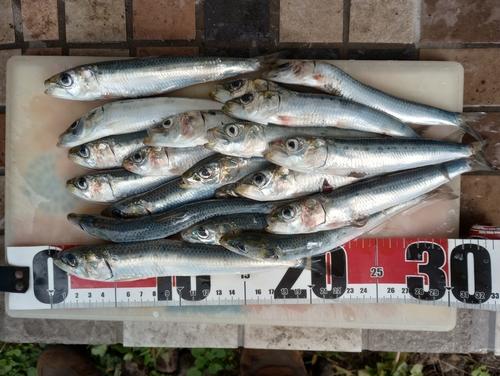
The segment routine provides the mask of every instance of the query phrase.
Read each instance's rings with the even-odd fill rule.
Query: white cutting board
[[[102,205],[90,204],[71,195],[65,188],[66,179],[88,172],[67,159],[67,149],[56,148],[57,138],[75,119],[105,102],[79,102],[53,98],[44,94],[44,80],[54,74],[77,65],[110,59],[91,57],[70,57],[20,56],[9,59],[7,70],[6,145],[6,212],[5,235],[6,246],[58,244],[86,244],[102,242],[89,236],[68,222],[65,217],[69,212],[86,213],[98,213],[104,209]],[[418,330],[448,330],[455,325],[455,310],[449,308],[408,305],[404,306],[366,304],[362,305],[338,305],[287,307],[274,306],[261,309],[242,307],[228,311],[218,308],[204,309],[192,307],[188,310],[181,312],[166,309],[160,313],[147,308],[121,309],[100,309],[41,311],[9,311],[11,315],[29,317],[143,320],[157,320],[234,323],[318,326],[377,328],[404,328]],[[361,81],[397,96],[453,111],[461,111],[463,99],[463,67],[455,62],[330,61]],[[431,237],[458,238],[459,218],[459,199],[430,205],[408,215],[394,217],[372,237]],[[168,95],[207,99],[214,83],[207,83],[174,92]],[[441,140],[455,130],[449,127],[437,130],[435,126],[427,135]],[[458,195],[460,182],[458,177],[449,184]]]

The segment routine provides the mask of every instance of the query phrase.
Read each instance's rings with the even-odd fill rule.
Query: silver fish
[[[268,80],[247,78],[238,79],[223,83],[214,85],[214,89],[208,94],[212,99],[224,103],[230,100],[241,96],[249,92],[270,90],[277,91],[287,91],[289,90],[280,85]]]
[[[358,138],[383,137],[382,135],[374,133],[362,132],[347,129],[343,129],[332,127],[288,127],[273,125],[263,125],[249,122],[247,123],[238,122],[231,124],[218,126],[211,129],[207,132],[207,138],[209,142],[205,144],[205,148],[224,154],[245,157],[264,157],[265,153],[268,152],[270,142],[290,137],[321,137],[344,138]]]
[[[319,194],[300,199],[277,208],[270,213],[267,218],[269,225],[265,230],[275,233],[290,234],[314,232],[328,230],[348,225],[363,226],[370,215],[419,196],[437,188],[463,173],[472,171],[475,167],[474,159],[460,159],[442,164],[418,168],[414,170],[403,171],[366,180],[337,189],[331,193]]]
[[[121,167],[124,158],[136,151],[145,147],[143,141],[148,133],[144,131],[110,136],[83,144],[70,149],[67,154],[70,160],[79,165],[87,168],[96,169],[107,169]]]
[[[66,186],[67,190],[73,194],[86,200],[98,202],[113,202],[123,198],[144,192],[157,187],[173,178],[166,176],[152,177],[137,175],[123,169],[117,169],[115,170],[109,170],[91,173],[83,176],[78,176],[67,181]]]
[[[221,104],[211,100],[184,98],[172,98],[162,97],[160,98],[151,98],[119,101],[106,104],[90,111],[79,118],[63,133],[59,137],[59,141],[57,146],[66,148],[71,147],[112,135],[136,132],[148,129],[166,117],[190,110],[220,110]]]
[[[428,125],[449,125],[457,127],[481,140],[479,132],[468,124],[474,122],[485,116],[485,112],[469,113],[461,113],[451,112],[396,97],[364,84],[358,81],[340,69],[328,63],[316,61],[295,61],[282,64],[269,71],[263,73],[261,77],[278,82],[310,86],[329,93],[346,98],[390,114],[406,123]]]
[[[218,188],[214,191],[214,198],[226,198],[241,197],[234,191],[235,185],[237,183],[230,183]]]
[[[223,235],[219,243],[226,248],[236,253],[253,259],[274,260],[280,262],[284,260],[294,260],[299,258],[316,256],[339,247],[348,242],[372,230],[387,221],[391,216],[405,211],[414,206],[419,204],[427,199],[428,195],[424,195],[395,206],[388,208],[381,212],[376,213],[370,216],[363,227],[355,226],[347,226],[327,231],[316,232],[311,234],[294,234],[284,235],[267,233],[260,231],[246,231],[235,233],[229,232]]]
[[[309,195],[314,193],[327,192],[340,187],[358,181],[356,178],[325,174],[307,173],[295,171],[280,166],[272,165],[248,175],[238,181],[235,186],[234,190],[239,196],[260,201],[274,201],[300,197]]]
[[[474,157],[486,165],[491,166],[484,156],[484,151],[490,142],[479,142],[469,145],[434,140],[403,138],[382,139],[333,139],[296,137],[273,142],[270,146],[270,151],[264,156],[271,162],[297,171],[335,174],[340,176],[361,177],[369,175],[375,175],[441,163],[462,158]]]
[[[264,260],[255,260],[235,254],[221,247],[202,244],[192,244],[177,240],[165,239],[146,242],[137,242],[125,244],[107,244],[87,245],[70,248],[56,254],[54,258],[54,264],[67,273],[85,279],[100,281],[125,281],[164,276],[187,276],[233,274],[245,274],[264,271],[277,267],[304,267],[305,260],[284,261],[280,263],[271,262]]]
[[[89,214],[79,214],[69,213],[68,220],[72,223],[90,235],[99,238],[115,242],[132,242],[165,238],[199,222],[212,217],[229,214],[260,213],[269,213],[275,205],[244,199],[235,198],[230,200],[223,200],[217,199],[201,201],[190,203],[164,213],[132,219],[121,219]]]
[[[190,188],[205,185],[214,185],[218,186],[233,183],[252,172],[269,165],[269,162],[262,158],[245,158],[215,154],[204,159],[198,162],[182,174],[183,187]]]
[[[163,56],[155,56],[112,61],[99,62],[78,66],[54,75],[45,81],[45,93],[57,98],[76,100],[93,100],[117,98],[131,98],[155,95],[168,92],[185,87],[205,82],[215,81],[263,69],[277,60],[277,54],[263,57],[249,58],[235,58],[192,56],[179,57]]]
[[[212,218],[198,223],[182,231],[181,235],[184,240],[191,243],[200,243],[216,245],[220,245],[219,241],[223,235],[230,233],[235,233],[244,230],[258,229],[263,230],[267,224],[265,214],[232,214],[234,215],[229,215]]]
[[[118,218],[133,218],[148,215],[159,214],[191,202],[212,198],[212,197],[217,186],[203,186],[192,189],[187,189],[180,186],[182,178],[176,178],[150,191],[120,200],[112,204],[101,213],[101,215]]]
[[[146,147],[136,151],[123,160],[123,167],[128,170],[139,175],[156,176],[176,176],[181,175],[189,168],[199,161],[215,153],[202,146],[197,146],[192,148],[164,148]]]
[[[390,136],[420,138],[417,134],[408,126],[393,116],[364,105],[349,100],[328,95],[300,93],[287,93],[272,91],[246,93],[241,97],[226,102],[222,110],[230,116],[263,124],[271,123],[288,126],[318,126],[323,127],[330,126],[367,132],[383,134]]]
[[[232,123],[237,120],[226,115],[221,110],[212,110],[210,111],[189,111],[176,115],[168,117],[148,130],[148,137],[143,141],[146,145],[158,147],[192,147],[205,144],[207,142],[206,135],[207,130],[219,125]]]

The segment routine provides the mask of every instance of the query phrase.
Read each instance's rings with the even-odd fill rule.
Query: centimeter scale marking
[[[89,281],[70,276],[53,265],[48,247],[7,247],[8,263],[21,266],[28,260],[32,271],[31,281],[37,281],[25,294],[9,294],[9,309],[44,309],[114,307],[259,305],[282,304],[390,303],[432,305],[497,310],[497,301],[500,297],[500,275],[494,272],[500,267],[500,256],[495,250],[496,240],[472,239],[468,240],[452,239],[399,239],[361,239],[352,241],[323,255],[312,257],[307,266],[314,265],[313,270],[301,268],[277,269],[267,272],[244,275],[210,276],[167,276],[128,282],[103,282]]]

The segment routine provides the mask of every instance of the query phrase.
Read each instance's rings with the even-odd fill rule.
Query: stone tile
[[[123,0],[91,0],[87,1],[73,0],[65,0],[66,24],[66,38],[68,42],[103,42],[122,41],[126,40],[125,7]]]
[[[343,32],[343,0],[312,0],[308,1],[296,0],[280,0],[280,42],[322,43],[342,42]]]
[[[456,61],[462,64],[465,72],[464,105],[496,105],[500,104],[500,76],[497,74],[500,67],[500,49],[480,49],[471,48],[469,49],[420,49],[420,60],[435,60]]]
[[[497,0],[451,0],[447,1],[427,0],[422,1],[421,16],[421,42],[426,43],[453,42],[498,42],[500,39],[500,10]]]
[[[62,55],[62,48],[58,47],[54,47],[56,48],[31,48],[27,49],[25,54],[28,55],[39,55],[54,56],[58,56]]]
[[[10,0],[0,0],[0,9],[3,9],[0,13],[0,43],[11,43],[15,42],[14,24],[13,20],[12,1]]]
[[[194,39],[196,35],[195,4],[195,0],[133,0],[133,39],[138,40],[187,40]]]
[[[337,351],[358,352],[362,350],[361,329],[355,329],[324,328],[306,327],[261,326],[260,326],[245,325],[243,346],[247,348],[275,349],[325,351]]]
[[[21,55],[21,50],[17,49],[12,50],[0,50],[0,106],[4,106],[6,101],[6,66],[7,62],[12,56],[16,56]]]
[[[270,30],[270,0],[205,0],[204,10],[205,20],[205,39],[208,41],[268,41]]]
[[[300,49],[287,49],[288,53],[285,57],[292,59],[340,59],[340,53],[339,49],[324,48],[302,48]]]
[[[475,310],[459,309],[457,313],[457,325],[453,330],[446,332],[383,330],[370,330],[364,331],[363,345],[363,349],[374,351],[390,351],[413,352],[440,353],[457,353],[484,352],[490,349],[490,335],[494,335],[495,328],[490,328],[490,315],[495,315],[494,312]]]
[[[69,56],[93,56],[114,57],[129,57],[129,49],[94,49],[88,48],[90,49],[69,49]]]
[[[0,176],[0,229],[3,230],[5,229],[5,176]]]
[[[25,41],[40,40],[58,40],[59,38],[57,0],[46,0],[42,1],[34,0],[21,0],[21,8],[23,24],[23,36]]]
[[[195,56],[199,55],[199,47],[138,47],[136,51],[138,57],[149,56],[161,55],[174,56]]]
[[[415,0],[381,0],[377,1],[369,0],[351,0],[349,42],[372,43],[414,43],[414,24],[416,7]]]
[[[411,60],[415,58],[416,52],[414,49],[348,49],[347,59],[366,60]]]
[[[243,58],[259,56],[263,56],[271,52],[269,48],[263,47],[240,47],[242,48],[234,47],[223,47],[219,48],[215,47],[207,47],[205,50],[205,55],[208,56],[231,57],[239,57]]]
[[[124,346],[165,347],[199,347],[222,348],[234,348],[238,347],[238,325],[233,325],[197,323],[145,322],[124,322],[123,337],[123,342]]]
[[[0,114],[0,168],[5,168],[5,141],[6,121],[6,117],[4,113]],[[2,182],[2,192],[3,190],[3,180]],[[2,202],[2,210],[3,208],[3,200]]]

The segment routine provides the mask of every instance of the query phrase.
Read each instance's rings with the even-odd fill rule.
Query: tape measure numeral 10
[[[495,246],[500,249],[500,240],[399,239],[358,239],[323,255],[313,257],[305,268],[278,269],[268,272],[245,275],[215,276],[166,276],[130,282],[114,283],[88,281],[66,275],[54,270],[55,280],[47,284],[42,283],[35,286],[35,297],[54,308],[113,306],[187,305],[302,304],[318,304],[344,302],[370,302],[428,304],[496,310],[500,291],[500,278],[493,271],[500,266],[500,258],[494,250]],[[40,251],[33,259],[34,280],[38,280],[36,273],[46,275],[47,259]],[[51,295],[47,296],[48,285],[53,285]]]

